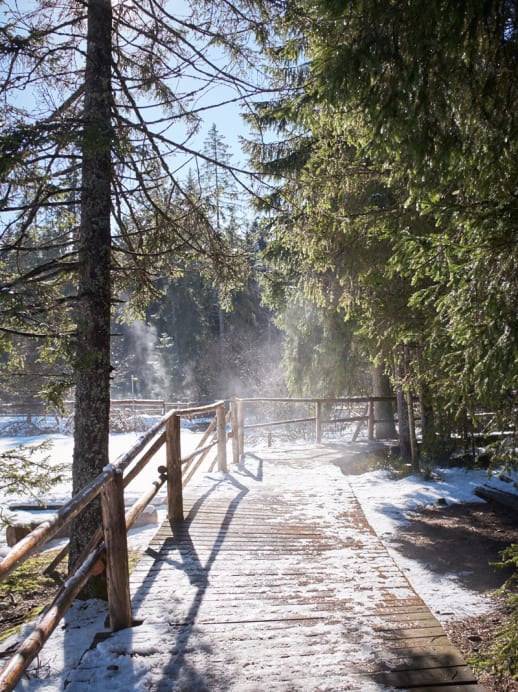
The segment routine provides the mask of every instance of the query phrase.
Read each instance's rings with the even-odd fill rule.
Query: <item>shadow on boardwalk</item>
[[[130,678],[134,689],[199,691],[326,690],[440,689],[469,691],[480,688],[437,622],[406,580],[368,524],[346,478],[336,467],[345,451],[320,446],[316,448],[269,449],[257,456],[248,456],[243,464],[229,475],[208,474],[189,490],[187,519],[181,524],[164,523],[133,575],[133,607],[143,625],[111,635],[86,654],[80,667],[71,675],[68,690],[85,689],[84,684],[105,685],[105,689],[126,689]]]

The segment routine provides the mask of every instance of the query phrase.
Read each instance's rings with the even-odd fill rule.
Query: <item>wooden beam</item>
[[[238,427],[238,417],[237,402],[235,397],[232,397],[230,404],[231,428],[232,450],[232,459],[234,464],[238,466],[240,457],[239,450]]]
[[[173,521],[182,521],[184,517],[183,512],[182,468],[181,455],[180,430],[180,417],[176,412],[168,418],[166,425],[166,443],[167,477],[168,513],[168,518]]]
[[[315,438],[317,444],[321,443],[322,435],[322,421],[321,419],[322,405],[320,401],[315,401]]]
[[[369,403],[367,402],[362,416],[357,417],[358,424],[353,434],[352,438],[352,442],[356,442],[360,432],[361,428],[366,420],[368,420]]]
[[[243,400],[239,399],[237,403],[238,419],[238,440],[239,458],[241,459],[244,453],[244,431],[245,409],[245,405]]]
[[[132,620],[129,583],[129,570],[126,526],[124,500],[124,488],[122,472],[117,471],[110,482],[104,486],[101,496],[101,500],[104,540],[106,549],[107,582],[110,625],[113,632],[132,626]]]
[[[374,439],[374,403],[372,398],[368,402],[368,440],[370,441]]]
[[[218,460],[218,470],[224,473],[228,473],[226,448],[227,444],[226,427],[226,416],[225,405],[221,404],[216,410],[217,424],[217,438]]]

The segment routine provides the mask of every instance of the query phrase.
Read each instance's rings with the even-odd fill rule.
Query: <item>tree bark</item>
[[[374,416],[375,420],[381,420],[381,422],[375,424],[375,439],[396,439],[397,435],[394,420],[393,405],[391,401],[378,401],[374,403]],[[383,371],[382,366],[372,366],[372,373],[373,396],[384,397],[391,397],[393,394],[389,378]]]
[[[408,414],[408,409],[402,384],[403,375],[401,365],[398,361],[399,356],[397,354],[394,359],[394,366],[396,386],[396,395],[398,415],[398,432],[400,447],[400,452],[402,460],[406,463],[412,462],[412,452],[410,436],[410,432]]]
[[[112,138],[111,115],[112,8],[110,0],[87,0],[87,53],[86,57],[82,149],[81,217],[79,239],[79,273],[76,356],[75,371],[76,380],[73,473],[73,494],[77,492],[101,471],[108,462],[110,387],[110,331],[111,297],[110,267],[111,241],[110,226],[112,165],[111,160]],[[102,522],[99,502],[91,505],[73,524],[71,540],[70,561],[71,566]],[[90,581],[81,594],[86,597],[106,597],[106,586],[104,574]]]
[[[435,422],[434,411],[429,387],[425,384],[422,384],[420,394],[421,431],[423,452],[426,455],[433,457],[436,451]]]

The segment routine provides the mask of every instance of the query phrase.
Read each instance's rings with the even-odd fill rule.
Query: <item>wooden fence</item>
[[[322,443],[324,425],[335,424],[349,425],[356,423],[352,438],[353,443],[357,439],[362,426],[367,425],[367,436],[369,440],[374,439],[376,424],[387,420],[375,418],[375,403],[385,401],[396,403],[396,397],[348,397],[332,399],[322,398],[318,399],[306,398],[233,398],[231,402],[231,414],[233,422],[233,428],[236,432],[235,441],[233,447],[233,457],[235,462],[244,453],[244,438],[246,430],[263,429],[305,423],[311,423],[314,427],[314,438],[317,443]],[[314,415],[265,421],[256,421],[258,404],[304,404],[312,411]],[[356,408],[361,408],[361,413],[354,412],[350,415],[333,415],[344,405]],[[330,409],[333,414],[329,417],[324,416],[325,407]],[[255,422],[246,422],[245,417],[253,418]]]
[[[110,404],[110,408],[111,412],[120,411],[130,411],[141,414],[158,415],[163,416],[169,411],[190,408],[195,406],[194,402],[173,402],[164,400],[152,399],[146,399],[129,398],[125,399],[111,399]],[[73,414],[75,402],[72,400],[65,400],[63,403],[63,412],[52,409],[49,411],[48,403],[35,399],[30,401],[9,403],[0,402],[0,415],[9,416],[24,417],[29,420],[48,415],[58,417],[62,415],[69,416]]]
[[[351,397],[342,399],[280,399],[273,398],[251,399],[231,399],[228,416],[223,401],[205,406],[175,408],[168,412],[142,436],[132,448],[120,457],[58,511],[55,517],[42,523],[12,548],[0,563],[0,581],[57,535],[97,497],[101,496],[102,524],[58,592],[54,600],[37,622],[34,629],[17,650],[0,672],[0,692],[7,692],[13,689],[31,662],[35,658],[91,575],[106,565],[110,627],[114,631],[133,625],[130,600],[127,532],[139,515],[166,483],[168,518],[172,521],[183,521],[183,489],[214,446],[218,450],[210,466],[227,473],[226,441],[231,438],[233,462],[238,464],[244,452],[245,430],[313,422],[316,442],[321,442],[323,426],[333,423],[357,423],[353,439],[357,437],[361,425],[367,424],[368,436],[372,440],[377,421],[374,416],[374,402],[394,398],[378,397]],[[124,490],[144,469],[165,443],[166,464],[157,468],[158,477],[134,505],[125,511]],[[246,418],[260,402],[271,407],[275,402],[288,405],[305,404],[313,409],[315,415],[269,421],[246,422]],[[214,416],[194,452],[182,457],[180,434],[181,418],[205,417],[210,414]],[[362,407],[362,413],[346,417],[323,417],[325,407],[333,411],[344,404]],[[50,573],[67,554],[66,546],[45,570]],[[148,409],[165,403],[145,401]],[[118,404],[131,406],[138,401],[129,400]],[[230,421],[230,432],[226,432]]]
[[[172,410],[144,434],[132,448],[107,467],[88,485],[59,510],[55,517],[44,522],[13,547],[0,563],[0,580],[5,579],[8,575],[53,538],[100,494],[103,526],[99,528],[84,553],[73,568],[51,604],[37,622],[33,631],[22,643],[0,672],[0,691],[7,692],[14,688],[28,666],[37,655],[63,616],[92,574],[105,563],[107,573],[108,601],[110,627],[114,631],[133,625],[130,601],[127,532],[139,515],[166,482],[168,514],[170,521],[183,520],[183,489],[213,447],[217,446],[217,453],[210,467],[217,465],[221,471],[227,471],[226,447],[227,441],[227,418],[224,401],[205,406]],[[157,467],[158,477],[147,491],[125,512],[124,489],[149,463],[165,443],[166,449],[166,465]],[[180,422],[182,417],[190,418],[215,414],[213,419],[194,452],[182,458],[180,438]],[[46,571],[50,571],[68,554],[65,547]]]

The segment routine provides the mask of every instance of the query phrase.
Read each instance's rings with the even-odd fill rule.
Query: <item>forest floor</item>
[[[464,587],[482,594],[495,592],[511,574],[491,565],[501,559],[501,551],[512,543],[518,543],[518,518],[513,511],[495,503],[455,503],[447,506],[427,506],[407,514],[410,522],[400,528],[390,541],[391,546],[406,557],[425,563],[432,572],[458,574]],[[480,683],[490,692],[518,692],[518,682],[503,672],[491,669],[492,648],[500,630],[510,616],[504,599],[495,597],[493,610],[486,614],[459,620],[453,617],[444,626],[449,637],[477,673]],[[5,582],[0,590],[0,640],[4,639],[25,621],[30,620],[51,598],[58,585],[49,577],[44,577],[41,572],[53,557],[47,553],[44,565],[35,558],[23,567],[24,572],[17,577],[16,573]]]
[[[495,567],[490,564],[501,560],[501,551],[511,544],[518,543],[518,517],[513,511],[495,503],[458,504],[441,507],[431,506],[412,512],[410,524],[400,528],[398,533],[390,543],[395,549],[409,558],[426,562],[430,568],[438,573],[451,572],[458,573],[465,587],[481,593],[495,592],[512,573]],[[480,683],[490,692],[518,692],[518,680],[514,680],[506,672],[491,670],[492,649],[502,627],[512,617],[503,598],[495,596],[495,606],[492,612],[461,620],[452,619],[444,625],[448,636],[477,673]]]

